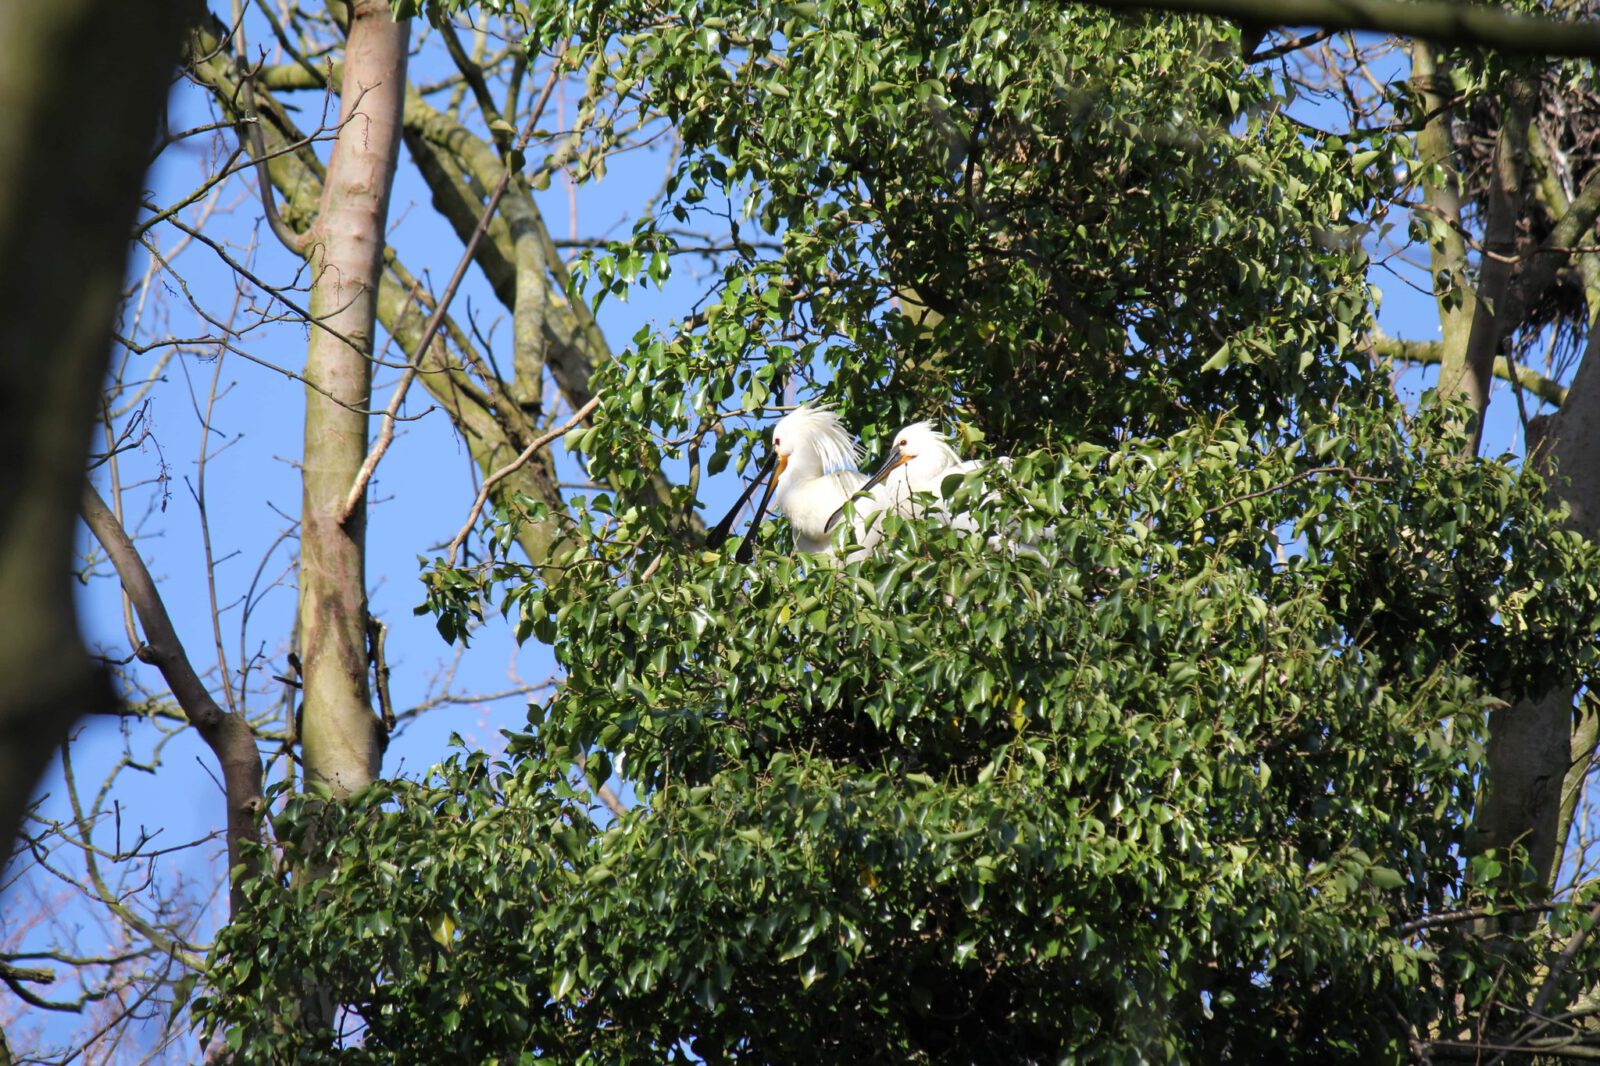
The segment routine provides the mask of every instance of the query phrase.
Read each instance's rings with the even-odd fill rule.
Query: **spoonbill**
[[[716,548],[725,540],[737,514],[764,478],[768,484],[735,558],[742,563],[751,561],[757,530],[769,503],[791,521],[796,548],[808,552],[823,553],[833,549],[830,533],[836,513],[868,480],[857,468],[861,455],[859,445],[830,407],[802,405],[778,420],[773,429],[772,449],[757,478],[750,483],[724,519],[707,537],[708,547]]]
[[[953,447],[930,421],[924,420],[906,426],[897,433],[889,456],[879,470],[866,480],[858,491],[871,494],[873,501],[868,508],[873,511],[892,509],[904,517],[916,517],[922,511],[913,498],[915,494],[925,492],[938,496],[944,478],[954,474],[963,475],[981,468],[984,464],[978,460],[962,461]]]
[[[906,518],[918,517],[924,510],[914,496],[925,491],[937,496],[944,477],[953,474],[965,474],[982,466],[977,460],[962,461],[952,446],[930,421],[924,420],[903,427],[896,435],[888,457],[875,473],[857,488],[854,495],[857,530],[853,540],[862,546],[862,550],[851,555],[852,560],[862,557],[876,547],[882,536],[881,523],[875,520],[882,512],[892,511]],[[844,517],[842,504],[829,518],[826,528],[832,531]],[[975,528],[969,519],[955,521],[959,528]]]
[[[950,476],[963,476],[991,465],[1009,468],[1010,458],[999,458],[991,462],[961,459],[947,438],[926,420],[907,425],[896,434],[887,460],[857,491],[856,508],[857,522],[865,527],[855,538],[863,548],[850,556],[851,561],[865,556],[882,540],[881,522],[873,520],[882,513],[890,510],[904,518],[915,518],[927,513],[927,507],[917,497],[925,492],[938,499],[943,481]],[[933,513],[954,529],[971,532],[980,528],[971,515],[964,513],[952,514],[943,500],[931,505]],[[1031,545],[1019,543],[1008,537],[993,535],[987,541],[990,550],[1035,555],[1038,551]],[[831,518],[829,528],[842,518],[842,509]],[[1046,540],[1054,535],[1047,531]]]

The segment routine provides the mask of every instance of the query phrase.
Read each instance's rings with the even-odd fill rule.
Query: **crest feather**
[[[786,433],[800,433],[809,441],[825,472],[834,472],[858,467],[862,456],[860,445],[844,425],[835,411],[829,406],[803,404],[780,419],[773,428],[774,439],[780,438]]]
[[[915,454],[925,454],[931,450],[940,453],[945,460],[944,466],[952,466],[960,462],[959,454],[951,444],[946,436],[936,428],[931,420],[923,420],[908,425],[901,429],[894,439],[913,438],[912,449]]]

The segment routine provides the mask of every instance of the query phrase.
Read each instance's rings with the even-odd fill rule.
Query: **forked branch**
[[[524,466],[539,450],[579,426],[599,404],[603,393],[597,392],[590,400],[575,412],[571,418],[561,426],[542,435],[530,443],[516,458],[487,477],[482,484],[466,521],[450,543],[447,555],[447,565],[453,566],[460,548],[481,516],[483,509],[494,486]]]

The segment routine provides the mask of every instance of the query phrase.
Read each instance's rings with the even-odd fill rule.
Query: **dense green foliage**
[[[302,980],[328,981],[368,1024],[367,1053],[380,1061],[473,1060],[529,1045],[558,1060],[657,1061],[681,1043],[770,1062],[830,1058],[1052,1061],[1061,1054],[1190,1058],[1399,1054],[1399,1030],[1370,1007],[1391,1002],[1418,1026],[1451,1018],[1450,979],[1474,968],[1472,940],[1404,937],[1398,924],[1456,903],[1490,670],[1516,677],[1573,668],[1549,652],[1579,644],[1574,627],[1593,617],[1592,583],[1565,579],[1596,564],[1588,547],[1544,524],[1537,489],[1493,463],[1437,468],[1427,484],[1405,480],[1421,460],[1377,419],[1355,428],[1369,450],[1318,440],[1310,452],[1358,461],[1374,480],[1351,486],[1334,473],[1289,482],[1308,457],[1291,448],[1252,458],[1241,435],[1199,429],[1110,452],[1091,445],[1018,463],[1005,512],[1055,524],[1043,561],[988,552],[981,539],[907,524],[891,557],[837,570],[764,555],[754,568],[682,558],[644,584],[526,592],[560,616],[557,647],[569,680],[505,767],[457,761],[424,786],[395,784],[314,835],[293,809],[283,826],[295,849],[325,838],[342,871],[336,882],[265,890],[225,942],[246,964],[220,967],[229,1017],[258,1040],[317,1041],[294,1027],[277,1035],[251,1024],[249,1011]],[[619,751],[650,806],[603,833],[560,779],[574,751]],[[1387,611],[1427,613],[1427,639],[1392,648],[1374,592],[1386,569],[1349,560],[1387,558],[1404,587],[1433,570],[1447,586],[1396,598]],[[1455,569],[1461,523],[1501,529],[1500,550]],[[1280,562],[1287,522],[1306,527]],[[1206,502],[1263,493],[1207,514]]]
[[[1545,510],[1542,486],[1499,462],[1464,462],[1436,410],[1409,419],[1353,346],[1371,314],[1360,249],[1347,235],[1371,207],[1388,141],[1353,152],[1276,116],[1272,81],[1240,72],[1230,34],[1198,20],[1128,20],[1053,6],[892,3],[789,4],[768,15],[736,3],[563,5],[529,21],[615,50],[604,92],[635,94],[674,122],[686,146],[671,199],[588,272],[603,294],[661,275],[672,241],[658,229],[730,196],[778,253],[749,250],[726,269],[712,304],[681,333],[647,334],[595,379],[609,400],[573,445],[624,494],[573,501],[580,548],[537,578],[506,557],[508,513],[483,566],[428,572],[429,602],[447,636],[494,608],[556,652],[565,680],[498,764],[468,755],[343,808],[294,800],[277,822],[289,870],[334,868],[323,881],[285,873],[252,884],[249,907],[223,935],[202,1015],[251,1061],[670,1061],[942,1061],[1402,1059],[1409,1035],[1471,1025],[1493,982],[1504,999],[1537,977],[1447,922],[1423,932],[1418,919],[1482,900],[1465,858],[1487,709],[1592,668],[1600,557]],[[662,437],[705,439],[712,471],[759,446],[759,425],[733,426],[796,379],[874,437],[916,414],[939,413],[1017,461],[945,488],[987,527],[1036,544],[1037,554],[988,551],[982,535],[894,521],[886,551],[843,568],[769,551],[747,567],[687,542],[681,515],[633,505],[625,492],[674,454]],[[618,764],[641,803],[619,822],[597,817],[568,776],[580,760],[598,784]],[[273,1018],[316,987],[344,1008],[345,1036]]]

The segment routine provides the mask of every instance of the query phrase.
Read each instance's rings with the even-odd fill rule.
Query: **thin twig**
[[[220,350],[214,362],[207,403],[202,414],[190,383],[192,399],[201,422],[201,435],[195,484],[191,489],[198,513],[214,642],[220,674],[220,684],[230,713],[238,713],[241,708],[235,700],[220,623],[220,610],[215,581],[216,561],[213,552],[206,501],[206,475],[210,450],[210,437],[220,375],[225,362],[224,354]],[[181,364],[187,381],[189,379],[187,364]]]
[[[447,555],[447,566],[454,566],[458,552],[480,517],[489,495],[494,486],[521,468],[543,447],[568,433],[582,423],[599,404],[603,393],[598,391],[589,401],[576,411],[570,419],[559,428],[548,432],[533,441],[514,459],[485,478],[480,488],[467,520],[450,543]]]
[[[393,439],[396,416],[427,352],[443,322],[446,312],[474,257],[477,247],[502,199],[516,170],[508,157],[499,181],[488,200],[446,287],[438,298],[382,419],[378,436],[360,468],[338,516],[339,525],[347,524],[364,498],[370,480]],[[562,59],[566,47],[564,42],[557,50],[553,70],[520,134],[512,152],[513,156],[525,148],[562,72]]]
[[[1322,29],[1297,37],[1262,51],[1255,52],[1245,58],[1244,63],[1248,65],[1272,61],[1307,47],[1318,44],[1339,32],[1334,29]]]
[[[1398,936],[1407,936],[1428,929],[1476,921],[1488,918],[1551,911],[1557,905],[1550,903],[1491,908],[1467,908],[1430,914],[1394,926],[1391,931]]]
[[[1392,479],[1359,474],[1347,466],[1337,465],[1314,467],[1302,472],[1284,481],[1261,490],[1235,497],[1208,509],[1203,513],[1202,517],[1208,517],[1239,503],[1273,494],[1317,475],[1329,473],[1336,473],[1344,475],[1354,481],[1366,483],[1390,483]]]

